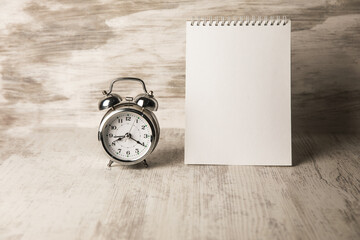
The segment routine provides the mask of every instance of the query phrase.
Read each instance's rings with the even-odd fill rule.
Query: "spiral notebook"
[[[260,165],[291,165],[291,80],[290,43],[291,21],[284,18],[264,18],[245,17],[237,19],[207,20],[201,19],[186,22],[186,104],[185,163],[190,164]]]

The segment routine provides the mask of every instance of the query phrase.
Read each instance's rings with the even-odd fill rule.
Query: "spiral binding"
[[[241,16],[239,17],[198,17],[194,18],[189,22],[191,22],[191,26],[275,26],[286,25],[289,21],[286,16],[269,16],[271,17],[263,16],[265,17],[257,16]]]

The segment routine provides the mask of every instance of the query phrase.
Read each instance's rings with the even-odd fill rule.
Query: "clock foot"
[[[110,160],[109,161],[107,165],[108,167],[112,167],[111,166],[113,162],[114,161]]]
[[[146,160],[147,159],[143,160],[143,163],[146,168],[148,168],[149,165],[147,164]]]

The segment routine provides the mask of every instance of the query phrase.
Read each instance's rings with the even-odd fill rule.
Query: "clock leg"
[[[143,161],[144,166],[147,168],[148,168],[148,165],[145,158]]]
[[[108,167],[112,167],[111,166],[113,162],[114,161],[110,160],[109,161],[107,165]]]

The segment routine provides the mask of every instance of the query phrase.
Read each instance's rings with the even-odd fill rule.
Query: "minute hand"
[[[135,140],[131,135],[130,138],[131,139],[135,141],[135,142],[145,147],[145,145],[139,141]]]

